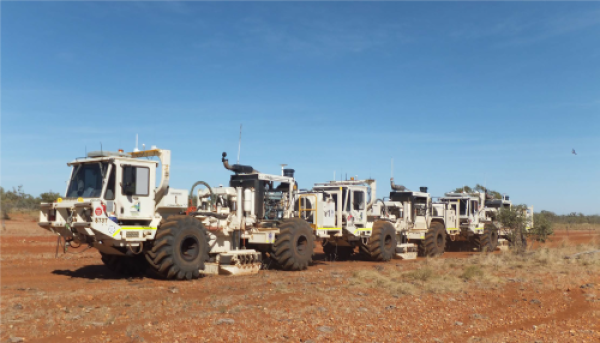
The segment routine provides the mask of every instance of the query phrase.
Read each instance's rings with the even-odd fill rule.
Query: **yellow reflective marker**
[[[149,227],[121,227],[123,228],[119,228],[113,235],[114,238],[119,232],[120,232],[123,230],[157,230],[157,228]]]
[[[64,200],[61,198],[57,198],[56,202],[59,203],[60,203]]]
[[[82,197],[80,197],[76,200],[81,203],[82,202],[84,201]]]

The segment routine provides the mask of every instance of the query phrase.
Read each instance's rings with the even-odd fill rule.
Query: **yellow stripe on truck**
[[[157,230],[157,228],[149,227],[121,227],[113,234],[113,238],[114,237],[120,232],[123,230]]]

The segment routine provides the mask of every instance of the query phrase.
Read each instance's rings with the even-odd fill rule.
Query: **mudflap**
[[[398,244],[396,247],[396,258],[407,260],[412,259],[416,259],[417,257],[418,252],[417,245],[416,245],[412,243],[406,243],[402,244]]]
[[[205,263],[205,269],[200,273],[207,275],[250,275],[257,274],[261,267],[262,262],[261,253],[251,249],[239,250],[218,254],[216,258],[216,262],[211,262]]]

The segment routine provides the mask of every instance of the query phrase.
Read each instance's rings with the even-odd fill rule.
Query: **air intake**
[[[293,179],[295,171],[294,169],[283,169],[283,176],[288,177],[292,177]]]

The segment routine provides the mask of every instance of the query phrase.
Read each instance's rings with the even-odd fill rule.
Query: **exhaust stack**
[[[392,190],[399,191],[405,191],[408,189],[405,186],[401,185],[397,185],[394,183],[394,179],[393,177],[390,179],[391,185]]]
[[[223,166],[227,169],[232,171],[237,174],[251,174],[260,173],[251,166],[238,164],[231,165],[228,163],[227,154],[228,153],[224,152],[222,154],[222,160]]]

